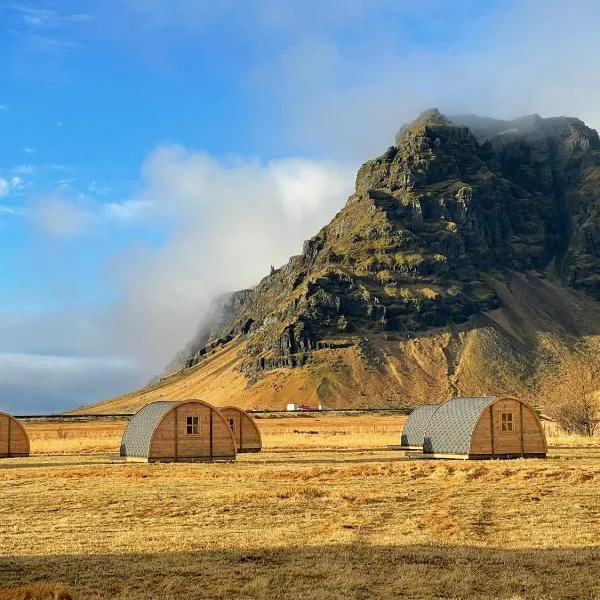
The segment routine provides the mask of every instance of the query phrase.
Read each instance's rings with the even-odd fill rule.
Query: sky
[[[58,412],[136,388],[157,375],[194,332],[212,296],[254,285],[275,265],[282,265],[343,206],[352,190],[357,166],[387,150],[398,128],[427,108],[438,107],[447,114],[472,113],[508,119],[527,114],[578,116],[594,127],[600,127],[600,36],[600,2],[590,0],[466,0],[219,0],[51,0],[32,2],[0,2],[0,350],[0,409],[22,414]]]

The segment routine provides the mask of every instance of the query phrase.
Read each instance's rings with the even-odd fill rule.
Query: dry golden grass
[[[76,598],[133,600],[211,598],[347,600],[351,598],[563,598],[600,597],[600,448],[555,449],[547,460],[481,461],[409,461],[402,452],[383,449],[386,442],[397,443],[396,417],[313,417],[260,420],[266,449],[258,455],[242,455],[232,464],[126,464],[114,454],[47,456],[0,460],[0,590],[42,583],[65,585]],[[297,444],[293,450],[280,447],[287,436]],[[377,448],[365,444],[381,434]],[[322,431],[318,434],[293,433],[297,431]]]
[[[37,584],[13,587],[9,589],[0,589],[0,600],[72,600],[73,597],[69,591],[62,586],[57,586],[52,584],[45,583],[41,584]]]
[[[261,431],[264,449],[293,449],[378,448],[399,444],[400,433],[406,420],[404,415],[383,415],[369,414],[349,415],[324,414],[319,416],[301,415],[272,418],[258,418],[257,422]],[[101,422],[58,423],[25,423],[31,442],[32,454],[80,454],[117,452],[127,421],[107,421]],[[552,425],[547,428],[548,445],[559,447],[592,447],[600,445],[600,435],[592,438],[567,434]]]
[[[569,434],[557,428],[555,429],[547,430],[547,439],[549,446],[558,447],[596,447],[600,446],[600,435],[595,435],[591,437],[577,434]]]
[[[401,415],[391,416],[368,415],[350,416],[337,416],[333,414],[315,417],[306,415],[280,418],[261,418],[257,420],[263,439],[264,449],[315,448],[372,448],[399,443],[400,432],[407,418]],[[36,454],[76,454],[118,451],[122,434],[126,425],[126,421],[108,422],[59,423],[25,423],[31,442],[31,453]]]
[[[386,416],[372,415],[338,416],[334,414],[319,416],[299,416],[257,420],[263,439],[264,449],[345,448],[380,448],[387,445],[398,445],[400,441],[400,433],[406,420],[404,415]]]
[[[31,453],[36,454],[82,454],[102,452],[113,452],[118,450],[123,432],[127,424],[126,420],[114,422],[85,422],[63,423],[54,422],[24,423],[26,429],[30,439]]]

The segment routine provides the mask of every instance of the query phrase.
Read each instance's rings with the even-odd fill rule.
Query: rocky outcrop
[[[305,243],[301,253],[279,269],[274,269],[253,289],[228,298],[179,357],[175,363],[191,366],[235,338],[245,339],[242,370],[255,379],[266,369],[308,365],[314,352],[344,344],[356,346],[373,366],[384,362],[362,346],[365,337],[405,340],[431,332],[466,325],[475,317],[503,306],[493,281],[505,282],[511,273],[539,272],[598,300],[600,296],[600,140],[597,133],[575,118],[542,119],[537,114],[508,122],[471,116],[446,118],[434,108],[400,130],[394,146],[358,170],[355,191],[333,221]]]

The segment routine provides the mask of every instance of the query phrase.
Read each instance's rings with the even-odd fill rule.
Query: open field
[[[123,424],[103,423],[95,438],[90,424],[61,424],[56,435],[40,424],[28,426],[38,450],[53,447],[53,453],[80,446],[90,451],[107,443],[110,454],[35,456],[0,460],[0,598],[22,598],[26,595],[6,595],[7,587],[54,584],[69,587],[74,598],[136,600],[193,598],[296,599],[411,598],[442,597],[563,598],[600,597],[600,447],[552,449],[550,459],[477,462],[407,461],[403,453],[384,449],[385,443],[397,443],[398,417],[344,417],[260,419],[266,450],[256,455],[242,455],[232,464],[125,464],[114,453]]]
[[[304,415],[300,415],[281,418],[263,418],[257,419],[263,439],[263,447],[271,449],[307,448],[370,448],[399,443],[400,432],[407,417],[400,415],[384,416],[374,415],[342,416],[331,414],[316,417]],[[35,454],[61,454],[107,452],[117,452],[123,431],[127,425],[126,421],[60,423],[54,422],[25,423],[31,442],[31,451]]]
[[[406,420],[405,416],[397,414],[387,415],[367,414],[349,415],[325,414],[317,416],[298,414],[294,416],[257,419],[262,435],[264,449],[347,448],[374,448],[398,444],[401,431]],[[35,454],[61,454],[109,452],[118,452],[121,436],[128,422],[120,421],[86,422],[55,422],[25,423],[31,442],[31,451]],[[560,433],[553,427],[547,431],[550,446],[566,446],[587,447],[600,445],[600,437],[591,438]]]

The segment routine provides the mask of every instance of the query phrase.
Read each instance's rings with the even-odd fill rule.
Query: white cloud
[[[32,7],[27,5],[13,4],[9,8],[13,11],[21,14],[21,18],[26,25],[34,27],[48,27],[56,24],[60,21],[60,17],[55,11]]]
[[[333,31],[315,33],[312,29],[293,39],[277,56],[273,54],[256,66],[254,75],[255,93],[263,99],[267,94],[280,108],[284,121],[271,123],[270,133],[282,132],[290,143],[323,155],[370,158],[390,144],[397,129],[424,109],[436,106],[448,114],[471,113],[510,118],[536,112],[546,116],[578,116],[594,127],[600,127],[600,79],[589,75],[600,71],[600,39],[595,33],[595,23],[600,22],[600,4],[594,0],[579,0],[575,11],[565,11],[563,2],[552,0],[545,2],[541,19],[539,2],[528,0],[468,15],[466,19],[449,18],[447,27],[440,15],[447,9],[437,3],[422,8],[434,18],[418,17],[422,35],[443,39],[443,43],[413,44],[408,36],[398,36],[398,21],[392,19],[377,24],[365,14],[365,32],[354,45],[336,37]],[[458,36],[464,27],[464,43]]]
[[[143,383],[158,373],[191,336],[210,299],[216,294],[255,284],[269,272],[270,264],[281,265],[342,206],[353,185],[353,169],[344,164],[292,158],[264,162],[236,157],[219,160],[207,154],[172,146],[159,148],[144,162],[139,194],[119,203],[103,204],[89,200],[72,200],[56,194],[36,200],[27,215],[40,230],[50,237],[68,237],[88,232],[91,227],[111,235],[116,224],[156,227],[162,234],[162,241],[154,247],[137,242],[115,251],[103,271],[117,293],[114,301],[95,311],[65,310],[58,314],[43,310],[12,317],[0,312],[0,394],[25,377],[29,388],[18,391],[31,407],[42,396],[47,406],[62,407],[94,401]],[[102,356],[128,356],[136,368],[121,370],[115,365],[103,371],[104,381],[97,372],[83,373],[92,362],[34,358],[30,355],[81,356],[92,353]],[[56,283],[70,299],[69,289],[76,290],[79,273],[65,268],[64,281]],[[50,365],[57,365],[54,383],[49,384],[43,375]],[[14,354],[26,354],[26,366],[15,366],[21,359]],[[3,370],[19,373],[12,380]]]
[[[24,153],[29,154],[33,154],[37,153],[37,149],[30,147],[24,147],[23,150]]]
[[[96,181],[91,181],[88,187],[89,192],[98,196],[105,196],[114,190],[109,186],[105,184],[100,183]]]
[[[73,165],[61,164],[49,164],[44,166],[51,170],[58,171],[76,171],[77,167]]]
[[[8,195],[11,192],[16,190],[22,186],[23,182],[22,177],[14,176],[9,179],[4,178],[0,178],[0,197]]]
[[[12,168],[12,172],[17,175],[30,175],[35,174],[36,170],[37,170],[36,166],[29,164],[22,164]]]
[[[76,178],[64,178],[62,179],[58,179],[55,183],[56,187],[59,192],[68,192],[73,191],[73,185],[72,185]]]
[[[68,14],[64,15],[55,10],[42,8],[28,5],[14,3],[7,8],[15,13],[20,14],[23,24],[33,29],[55,29],[60,27],[65,24],[74,23],[83,23],[91,20],[91,15],[85,14]]]
[[[350,170],[346,168],[340,169],[339,165],[321,163],[300,159],[289,159],[270,162],[269,166],[281,198],[281,203],[286,213],[295,218],[301,218],[305,215],[318,212],[334,198],[341,198],[344,193],[349,191],[349,186],[352,179]]]
[[[32,219],[37,228],[47,235],[55,237],[66,237],[83,234],[97,218],[94,212],[89,207],[54,194],[38,198],[34,203],[31,212]]]
[[[317,232],[343,205],[353,186],[353,167],[343,164],[292,158],[264,162],[233,157],[226,160],[218,160],[204,153],[192,152],[179,147],[164,147],[156,150],[146,161],[143,168],[144,185],[138,196],[121,204],[113,203],[105,208],[114,217],[156,222],[171,234],[159,248],[134,246],[116,258],[111,270],[118,278],[121,300],[114,308],[110,321],[121,346],[148,369],[148,375],[157,373],[190,336],[210,299],[216,294],[254,285],[269,272],[270,264],[281,265],[292,255],[300,251],[303,241]]]
[[[114,220],[124,222],[141,222],[154,217],[154,204],[148,200],[135,199],[122,202],[114,202],[103,204],[103,214],[110,220]]]
[[[12,207],[3,205],[0,205],[0,214],[11,215],[15,215],[20,214],[18,210]]]

